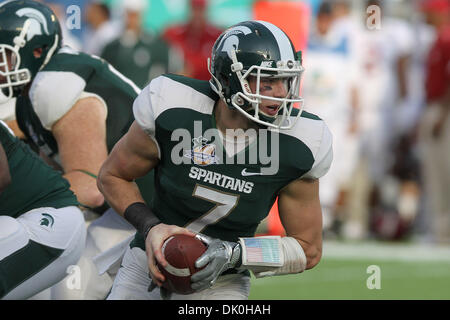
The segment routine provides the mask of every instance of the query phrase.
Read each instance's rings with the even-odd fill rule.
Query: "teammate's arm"
[[[11,183],[11,178],[9,169],[8,160],[6,154],[2,145],[0,141],[0,193],[4,191],[7,186]]]
[[[52,132],[57,142],[59,151],[60,159],[64,172],[64,176],[69,182],[71,186],[71,190],[75,193],[80,203],[86,206],[93,208],[100,206],[104,203],[104,197],[97,188],[95,176],[97,175],[102,164],[105,160],[107,156],[106,135],[106,124],[107,110],[99,99],[91,97],[78,100],[72,108],[59,120],[52,127]],[[85,173],[90,172],[92,175]]]
[[[158,148],[156,144],[138,124],[134,122],[127,133],[117,143],[101,168],[98,179],[98,186],[110,206],[137,228],[145,237],[146,251],[150,273],[156,284],[160,287],[165,278],[156,266],[156,260],[164,266],[168,264],[163,256],[161,249],[163,242],[173,234],[180,233],[194,235],[186,229],[161,223],[146,205],[134,180],[146,174],[159,163]]]

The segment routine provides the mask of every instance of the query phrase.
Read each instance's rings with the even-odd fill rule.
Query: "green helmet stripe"
[[[267,28],[269,32],[274,38],[278,45],[279,53],[280,60],[286,61],[287,60],[296,60],[296,58],[293,53],[294,52],[292,46],[291,42],[285,33],[280,29],[271,24],[268,23],[264,21],[256,21],[261,24],[266,28]]]

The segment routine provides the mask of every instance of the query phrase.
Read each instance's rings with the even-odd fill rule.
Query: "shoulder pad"
[[[52,125],[65,115],[76,102],[86,86],[86,81],[76,74],[72,72],[44,71],[40,71],[37,75],[32,84],[29,95],[34,109],[41,121],[43,126],[48,130],[51,130]]]
[[[332,142],[332,135],[328,127],[323,120],[313,114],[303,111],[293,128],[289,130],[284,130],[279,133],[286,134],[295,138],[304,143],[310,150],[314,160],[312,168],[301,177],[306,178],[317,179],[324,175],[328,172],[333,157]]]

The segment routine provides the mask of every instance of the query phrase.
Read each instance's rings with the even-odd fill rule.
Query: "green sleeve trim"
[[[86,170],[80,169],[76,169],[72,171],[78,171],[86,174],[96,179],[97,179],[97,175],[94,174]]]

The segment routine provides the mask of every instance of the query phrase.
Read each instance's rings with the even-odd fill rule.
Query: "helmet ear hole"
[[[33,51],[33,55],[35,58],[39,58],[41,57],[43,52],[43,48],[35,48]]]

